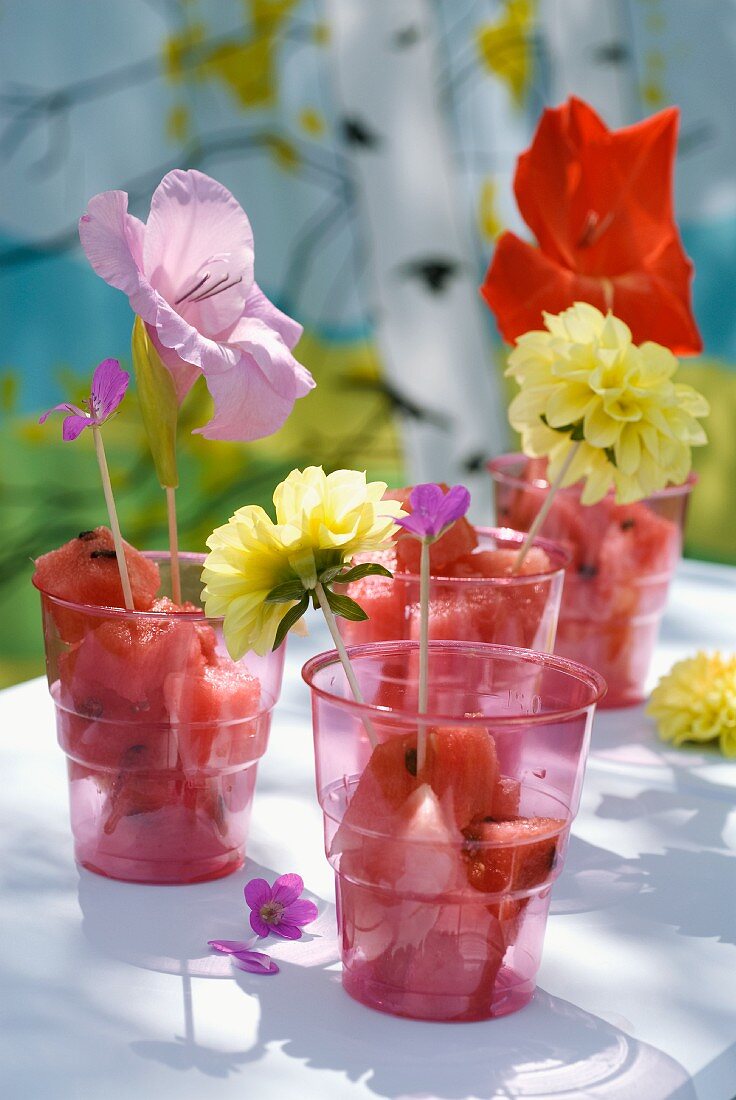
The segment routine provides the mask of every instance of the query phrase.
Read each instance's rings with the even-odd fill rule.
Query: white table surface
[[[0,1010],[2,1014],[0,1093],[6,1100],[145,1100],[228,1100],[232,1097],[277,1100],[535,1098],[657,1100],[671,1097],[729,1100],[736,1094],[736,811],[736,764],[704,751],[675,751],[659,743],[640,708],[598,714],[583,796],[564,873],[555,886],[537,995],[522,1012],[492,1022],[446,1025],[397,1020],[362,1007],[341,992],[331,873],[323,854],[321,816],[314,792],[308,694],[298,672],[305,657],[329,646],[314,616],[311,639],[291,639],[282,699],[276,711],[269,750],[260,767],[247,868],[221,881],[188,887],[145,887],[113,882],[75,868],[67,817],[65,763],[54,737],[52,707],[42,679],[0,693],[1,779]],[[258,873],[270,878],[289,870],[301,873],[321,915],[300,943],[268,941],[266,948],[281,964],[281,974],[268,979],[235,971],[226,957],[211,955],[205,941],[213,937],[247,938],[243,883]],[[736,570],[685,562],[674,587],[652,677],[697,647],[736,649]]]

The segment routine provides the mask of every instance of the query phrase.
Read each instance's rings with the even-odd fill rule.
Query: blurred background
[[[510,188],[516,157],[529,143],[540,111],[574,93],[588,100],[612,127],[624,126],[672,103],[682,110],[675,202],[686,249],[696,265],[695,308],[707,353],[683,364],[682,375],[710,397],[709,447],[694,454],[701,481],[693,499],[687,542],[689,555],[736,562],[736,159],[732,106],[736,98],[736,2],[726,0],[233,0],[4,0],[0,9],[0,526],[0,685],[42,671],[40,616],[30,579],[32,558],[106,518],[89,433],[76,444],[62,444],[60,417],[38,427],[38,412],[61,400],[80,399],[97,362],[112,355],[128,366],[132,316],[126,298],[94,275],[78,246],[76,223],[91,195],[112,188],[129,191],[131,212],[146,220],[151,194],[168,169],[197,167],[230,187],[250,215],[256,242],[256,278],[271,299],[305,326],[297,354],[319,382],[278,435],[250,446],[210,442],[190,433],[209,417],[205,385],[196,385],[181,414],[179,511],[183,547],[200,551],[209,532],[243,502],[268,503],[274,485],[295,465],[354,466],[395,484],[424,477],[472,484],[477,518],[489,517],[491,492],[483,462],[513,444],[505,418],[504,348],[477,291],[499,233],[508,227],[524,235]],[[132,394],[105,435],[124,535],[142,548],[164,544],[165,512]]]

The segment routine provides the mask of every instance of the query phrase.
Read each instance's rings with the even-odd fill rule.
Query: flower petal
[[[204,335],[214,336],[228,328],[242,315],[246,298],[252,287],[254,255],[252,230],[247,215],[230,191],[212,178],[196,170],[177,170],[167,173],[154,193],[144,239],[143,269],[150,282],[172,306],[206,275],[198,295],[203,296],[219,282],[221,286],[233,285],[198,302],[194,301],[196,293],[178,307]]]
[[[64,441],[72,441],[76,439],[84,429],[93,425],[93,421],[87,416],[74,414],[65,418],[63,423],[62,436]]]
[[[256,910],[252,910],[249,918],[251,927],[258,937],[264,938],[268,936],[271,932],[275,930],[272,926],[266,923],[260,916]]]
[[[89,200],[86,213],[79,220],[80,242],[94,271],[109,284],[127,294],[134,310],[151,323],[155,318],[156,308],[151,289],[141,271],[143,234],[145,229],[141,222],[128,213],[128,194],[117,190],[100,193]]]
[[[270,931],[274,934],[282,938],[290,940],[296,940],[302,938],[302,932],[301,928],[285,919],[282,919],[278,924],[270,927]]]
[[[315,920],[318,916],[318,909],[315,903],[309,900],[300,898],[287,906],[284,916],[284,921],[296,925],[303,926]]]
[[[207,374],[207,385],[214,402],[214,416],[203,428],[197,429],[197,433],[211,439],[251,441],[270,435],[281,427],[293,409],[294,402],[298,396],[296,378],[290,390],[285,393],[279,391],[260,368],[254,358],[245,351],[239,351],[235,365],[227,371]]]
[[[259,319],[278,334],[289,349],[293,349],[301,337],[303,329],[299,323],[274,306],[255,282],[245,302],[244,312],[245,316]]]
[[[271,975],[279,973],[279,966],[265,953],[250,950],[246,952],[231,956],[232,963],[236,968],[249,973],[264,975]]]
[[[146,330],[162,361],[169,371],[173,380],[178,400],[180,405],[196,380],[202,372],[200,368],[182,359],[176,351],[163,345],[159,338],[157,329],[151,325],[147,325]]]
[[[102,361],[95,370],[92,381],[91,390],[91,406],[95,412],[95,418],[100,423],[109,417],[118,407],[124,398],[130,379],[129,374],[121,369],[118,360],[110,358]]]
[[[270,886],[266,880],[262,878],[256,878],[249,881],[244,888],[244,894],[245,900],[249,907],[254,910],[259,910],[263,905],[272,900],[272,891]]]
[[[286,907],[291,905],[298,899],[304,888],[304,883],[302,878],[297,874],[291,873],[280,876],[276,879],[272,887],[271,896],[273,900],[278,902]]]
[[[45,411],[39,418],[38,423],[43,425],[50,414],[57,411],[71,413],[75,413],[80,416],[85,416],[84,411],[78,407],[68,403],[61,403]]]
[[[209,946],[218,951],[229,954],[244,952],[250,950],[250,943],[247,941],[223,940],[218,939],[207,942]]]

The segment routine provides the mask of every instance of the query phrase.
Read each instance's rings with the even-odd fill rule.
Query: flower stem
[[[426,714],[428,701],[428,652],[429,618],[430,556],[430,544],[426,537],[421,539],[420,570],[420,633],[418,707],[419,715]],[[417,749],[417,776],[421,775],[426,757],[426,725],[420,721],[418,728]]]
[[[348,681],[355,700],[360,704],[364,704],[364,699],[343,641],[338,629],[335,617],[330,607],[322,584],[318,582],[315,591]],[[372,747],[376,747],[378,740],[372,723],[368,716],[363,716],[363,722]]]
[[[172,596],[173,602],[178,605],[182,603],[181,583],[178,550],[178,533],[176,512],[175,487],[166,487],[170,557]]]
[[[581,445],[581,441],[576,441],[570,450],[553,484],[551,484],[541,508],[534,520],[514,562],[512,574],[518,573],[541,528],[550,509],[555,495],[566,475]]]
[[[95,446],[110,523],[121,581],[126,609],[133,610],[134,606],[131,587],[119,524],[115,505],[101,432],[97,426],[92,426],[92,430]]]

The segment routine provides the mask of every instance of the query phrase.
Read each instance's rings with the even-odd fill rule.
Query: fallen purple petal
[[[263,953],[254,951],[250,951],[231,956],[233,966],[248,973],[264,975],[271,975],[279,973],[279,967],[269,956]]]
[[[208,945],[218,951],[229,954],[250,950],[250,943],[246,941],[224,940],[213,940],[208,942]]]

